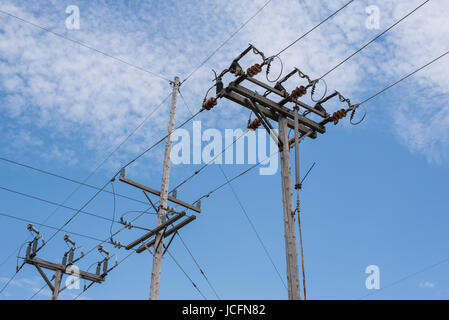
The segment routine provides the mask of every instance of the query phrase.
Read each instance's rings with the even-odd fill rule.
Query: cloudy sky
[[[0,155],[80,180],[84,179],[145,119],[144,123],[88,182],[103,185],[117,169],[166,133],[169,100],[159,105],[171,92],[169,81],[178,75],[182,81],[267,1],[105,1],[2,1],[0,5]],[[441,222],[438,226],[426,225],[425,235],[432,234],[439,239],[428,239],[428,265],[445,258],[443,245],[434,246],[434,241],[446,239],[436,231],[446,219],[443,212],[444,180],[449,168],[449,62],[444,58],[367,104],[367,118],[360,126],[350,126],[347,120],[316,141],[305,143],[304,166],[319,162],[309,189],[304,191],[304,206],[309,212],[323,213],[306,219],[305,241],[309,245],[312,298],[357,298],[365,294],[363,269],[369,264],[388,265],[392,281],[427,265],[412,260],[414,242],[408,244],[404,239],[415,236],[415,229],[401,230],[404,242],[394,248],[368,240],[366,245],[376,253],[372,256],[360,246],[347,261],[339,261],[336,253],[355,239],[350,237],[332,244],[319,242],[319,231],[330,209],[351,220],[349,225],[340,221],[324,226],[329,238],[340,237],[345,227],[360,235],[373,215],[379,215],[368,234],[380,234],[383,226],[393,234],[392,226],[400,228],[406,216],[389,218],[394,207],[404,214],[414,212],[417,224],[428,204]],[[449,24],[449,4],[442,0],[432,0],[407,19],[325,78],[330,91],[339,90],[356,104],[448,50]],[[206,208],[208,212],[196,233],[185,232],[192,246],[214,275],[225,297],[285,298],[285,292],[250,228],[232,194],[228,190]],[[180,123],[200,108],[205,93],[212,83],[212,69],[223,70],[250,43],[269,56],[278,52],[348,1],[273,0],[180,87],[185,101],[179,99],[176,122]],[[281,55],[285,72],[297,67],[314,78],[319,77],[372,38],[421,4],[423,0],[356,0],[341,12]],[[282,227],[280,217],[264,213],[262,221],[258,215],[264,208],[258,196],[275,194],[269,209],[278,213],[280,207],[279,175],[262,180],[256,174],[236,183],[260,232],[266,240],[280,271],[284,274]],[[64,184],[3,163],[0,167],[5,178],[3,185],[62,203],[77,185]],[[217,107],[198,118],[205,128],[245,128],[249,112],[229,101],[220,101]],[[123,288],[116,296],[94,288],[91,298],[142,298],[146,295],[148,279],[137,289],[123,280],[123,269],[143,268],[134,263],[111,275],[110,288]],[[160,185],[160,164],[164,149],[160,146],[132,166],[129,171],[154,187]],[[173,264],[168,265],[164,298],[199,298]],[[43,207],[41,212],[25,213],[36,207],[32,202],[26,203],[8,193],[1,193],[5,212],[42,221],[55,208]],[[427,297],[424,289],[449,295],[448,278],[445,286],[436,279],[417,278],[406,284],[413,288],[412,297]],[[14,228],[2,235],[3,244],[10,237],[15,238],[1,251],[5,259],[27,236],[23,224],[4,220],[4,229],[12,223]],[[211,167],[209,173],[184,194],[191,199],[224,181],[220,171]],[[27,270],[8,294],[16,298],[26,298],[33,293],[24,288],[27,283],[34,289],[37,285],[34,270]],[[105,238],[109,223],[84,228],[90,220],[84,217],[74,222],[73,229]],[[66,7],[76,5],[80,10],[80,30],[66,29]],[[110,218],[111,199],[105,196],[87,208]],[[378,6],[380,15],[380,29],[366,28],[368,6]],[[220,223],[227,226],[236,234],[223,233],[208,245],[203,242]],[[92,190],[81,190],[68,202],[77,209],[90,197]],[[189,165],[173,167],[172,179],[178,182],[195,169]],[[1,267],[0,275],[6,280],[13,272],[15,262],[13,257]],[[73,212],[65,211],[48,222],[55,227],[61,225]],[[35,27],[30,22],[96,49],[92,50]],[[252,276],[249,265],[255,255],[264,268]],[[359,207],[386,197],[392,202],[376,201],[362,220]],[[349,267],[338,277],[331,271],[333,263]],[[391,257],[399,252],[411,254],[406,264]],[[230,176],[243,170],[246,166],[225,166]],[[380,298],[402,298],[400,289]],[[136,191],[119,186],[123,192],[135,197],[141,197]],[[225,271],[210,261],[227,261]],[[341,293],[334,287],[352,280]],[[354,200],[347,208],[342,200],[349,195]],[[149,268],[149,256],[136,261]],[[248,247],[233,249],[248,238]],[[120,211],[132,210],[125,203],[120,203]],[[103,55],[99,51],[121,59],[124,63]],[[270,185],[262,190],[253,188],[257,178],[257,186]],[[179,279],[185,286],[177,289],[175,279]],[[321,195],[330,200],[318,204]],[[334,111],[339,105],[329,105],[329,111]],[[245,63],[255,62],[251,56]],[[141,277],[149,276],[142,270]]]

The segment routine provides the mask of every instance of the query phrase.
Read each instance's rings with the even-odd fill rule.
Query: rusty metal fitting
[[[347,113],[345,109],[341,109],[333,113],[332,117],[333,119],[334,125],[338,124],[339,120],[344,118],[345,116],[346,118]]]
[[[260,127],[261,123],[259,119],[257,118],[256,117],[253,121],[248,124],[247,128],[251,130],[255,130]]]
[[[307,89],[303,86],[299,86],[301,87],[298,87],[292,91],[291,96],[292,100],[296,100],[298,98],[303,96],[307,93]]]
[[[302,187],[301,183],[297,184],[295,184],[295,190],[301,189]]]
[[[213,97],[212,97],[206,101],[203,102],[203,109],[210,110],[216,105],[217,105],[217,102],[215,98]]]
[[[251,77],[255,76],[256,75],[262,71],[262,67],[258,64],[256,64],[251,67],[247,69],[247,75]]]

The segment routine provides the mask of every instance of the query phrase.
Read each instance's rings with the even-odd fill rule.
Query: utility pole
[[[275,56],[267,57],[260,51],[250,44],[238,57],[233,60],[230,66],[219,74],[215,73],[216,91],[216,96],[209,99],[205,98],[203,104],[203,109],[210,110],[217,104],[217,99],[226,98],[250,110],[255,116],[254,120],[249,119],[247,129],[256,130],[261,124],[266,129],[272,139],[279,145],[281,165],[284,229],[288,290],[288,298],[292,300],[300,299],[300,292],[298,258],[295,230],[295,212],[298,212],[298,223],[300,227],[299,196],[299,191],[301,187],[299,167],[299,143],[306,138],[316,139],[318,135],[326,132],[326,125],[330,122],[337,124],[339,120],[345,117],[347,112],[355,110],[353,105],[337,91],[327,96],[325,91],[322,97],[317,99],[314,95],[319,79],[313,80],[307,75],[295,68],[280,80],[276,80],[274,87],[255,78],[257,74],[261,72],[263,67],[267,65],[267,81],[270,67]],[[338,98],[340,102],[348,104],[348,110],[341,109],[329,115],[322,104],[334,98]],[[293,211],[293,190],[290,157],[290,149],[295,146],[295,167],[296,171],[295,188],[297,195],[297,208]],[[239,61],[250,52],[261,57],[262,63],[253,65],[244,71]],[[306,84],[297,87],[291,92],[287,91],[283,84],[296,73],[299,77]],[[314,107],[297,99],[306,95],[310,88],[311,98],[315,103]],[[302,248],[302,236],[300,228],[300,237],[304,295],[306,297],[303,253]],[[236,78],[225,87],[223,83],[223,77],[228,73],[233,74]],[[279,128],[279,135],[277,135],[270,121],[278,122]],[[289,140],[289,129],[294,130],[294,138]],[[243,84],[251,84],[251,89]],[[287,104],[294,104],[292,109]],[[254,86],[259,90],[253,90]],[[259,95],[258,91],[264,93]],[[300,114],[298,108],[302,109]]]
[[[180,84],[179,77],[175,77],[173,85],[173,89],[171,105],[168,127],[168,134],[166,142],[163,166],[163,171],[160,198],[160,203],[158,213],[158,226],[166,223],[167,217],[167,209],[169,185],[170,165],[170,156],[172,145],[172,139],[171,134],[173,130],[174,126],[177,98],[177,94]],[[153,256],[153,264],[151,277],[150,294],[150,300],[159,300],[160,282],[160,278],[162,262],[164,230],[160,230],[156,236],[156,243],[158,243]]]
[[[35,234],[35,238],[31,241],[28,244],[26,255],[24,260],[24,264],[29,264],[34,266],[40,274],[52,292],[52,300],[58,300],[59,294],[75,282],[69,283],[61,289],[61,284],[64,274],[78,278],[76,281],[83,279],[90,281],[93,283],[100,283],[104,281],[107,273],[113,269],[113,268],[108,269],[109,253],[100,246],[99,246],[98,250],[108,255],[104,260],[97,263],[97,270],[95,274],[86,271],[80,270],[74,266],[75,263],[84,257],[83,252],[78,258],[74,259],[75,252],[78,248],[73,240],[70,239],[68,235],[64,235],[64,241],[72,246],[64,255],[61,263],[56,263],[38,258],[36,257],[37,253],[45,243],[42,238],[39,231],[30,223],[27,228],[33,233]],[[43,269],[54,271],[54,283],[48,278]],[[38,248],[39,241],[42,241],[42,246]],[[102,266],[104,270],[100,270]]]
[[[156,227],[125,246],[126,251],[134,249],[138,254],[148,250],[153,256],[153,263],[151,276],[150,293],[150,300],[159,300],[160,278],[163,254],[165,254],[177,233],[177,231],[190,223],[196,219],[196,215],[187,215],[185,211],[177,212],[172,208],[167,206],[169,201],[194,212],[201,213],[200,201],[190,204],[177,198],[177,193],[175,189],[169,196],[170,156],[172,145],[172,139],[171,135],[174,130],[174,125],[177,97],[180,84],[179,78],[175,77],[173,84],[173,90],[166,142],[163,166],[163,170],[161,190],[157,190],[125,177],[125,169],[121,170],[119,180],[131,186],[142,190],[151,205],[158,215],[157,223]],[[159,207],[157,207],[148,194],[152,194],[159,197]],[[120,222],[131,229],[133,224],[125,220]],[[171,236],[170,240],[164,246],[164,238]],[[181,219],[184,219],[177,224],[174,224]],[[153,247],[154,252],[150,250]]]
[[[288,291],[288,296],[289,300],[300,300],[299,277],[298,258],[296,242],[293,203],[293,199],[290,156],[287,122],[285,117],[281,116],[279,119],[279,135],[283,144],[281,147],[280,155],[281,169],[282,189],[283,201],[284,227],[284,233],[286,252],[287,273]]]

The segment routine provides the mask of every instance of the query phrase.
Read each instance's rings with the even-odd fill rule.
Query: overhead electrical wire
[[[181,85],[186,82],[190,78],[208,61],[227,43],[239,32],[252,20],[259,14],[263,11],[262,10],[273,0],[269,0],[261,7],[248,19],[235,31],[224,41],[205,59],[181,82]]]
[[[431,265],[425,267],[419,270],[405,276],[381,288],[376,290],[363,296],[358,298],[357,300],[362,300],[368,297],[376,294],[380,291],[389,288],[409,279],[419,274],[434,268],[442,264],[449,262],[449,257],[442,260]]]
[[[264,250],[276,271],[284,287],[287,289],[286,285],[277,268],[270,254],[266,248],[266,247],[258,233],[254,225],[245,210],[238,197],[234,191],[234,194],[240,205],[247,219],[256,235]],[[247,130],[241,136],[234,140],[232,144],[228,145],[220,154],[222,154],[226,149],[235,144],[236,141],[246,134]],[[227,177],[222,168],[220,164],[219,167],[221,171],[226,179],[228,184],[232,187],[230,184],[230,182]],[[187,181],[191,179],[191,177],[197,174],[198,173],[194,173],[193,175],[182,182],[178,186],[183,184]],[[213,162],[209,161],[208,163],[203,166],[200,170],[200,171]],[[177,188],[176,186],[173,190]]]
[[[189,280],[194,287],[205,300],[207,300],[206,296],[204,295],[196,284],[192,279],[182,267],[179,263],[174,257],[168,249],[166,251],[178,267],[184,274]]]
[[[434,62],[448,54],[449,54],[449,51],[444,54],[433,60],[424,66],[416,70],[412,73],[408,75],[396,82],[386,88],[382,90],[365,100],[361,103],[358,105],[361,105],[367,102],[375,97],[380,94],[386,91],[397,84],[406,79],[412,75],[426,67]],[[230,180],[227,179],[227,181],[223,186],[227,184],[230,184],[231,181],[239,177],[255,167],[256,166],[252,166],[252,167],[244,171],[240,174]],[[289,47],[298,41],[300,40],[298,38],[295,42],[280,52],[279,54],[286,50]],[[213,190],[207,194],[207,196],[219,189],[221,186],[220,187]],[[262,161],[255,165],[258,165],[267,159],[267,158]],[[183,82],[187,80],[191,75],[189,75]],[[353,1],[351,1],[344,6],[346,6]],[[424,3],[426,3],[431,0],[429,0]],[[104,187],[100,189],[100,190],[105,188]],[[196,72],[195,70],[192,74]],[[149,151],[148,149],[145,153]],[[209,57],[207,60],[210,59]],[[134,162],[135,160],[131,161]]]
[[[13,215],[7,214],[3,212],[0,212],[0,216],[19,221],[24,222],[43,227],[50,229],[56,230],[59,228],[50,225],[41,223],[25,218],[18,217]],[[64,229],[62,231],[66,233],[85,238],[91,240],[98,241],[102,241],[101,239],[88,235],[68,230]]]
[[[226,180],[227,184],[230,188],[242,211],[255,234],[258,240],[270,261],[285,289],[287,290],[287,287],[283,278],[274,262],[274,261],[265,245],[256,228],[254,224],[249,216],[238,195],[235,191],[230,181],[224,171],[221,165],[218,166]]]
[[[429,66],[439,60],[448,55],[449,55],[449,50],[439,56],[403,77],[381,90],[372,95],[361,102],[357,105],[362,105],[373,99],[379,95],[385,92],[410,77]],[[250,167],[246,169],[229,180],[213,189],[197,199],[194,203],[204,198],[208,198],[211,194],[217,191],[222,188],[229,183],[247,173],[261,164],[261,163],[266,161],[273,156],[280,152],[278,150]]]
[[[299,37],[291,43],[285,47],[276,54],[273,57],[278,56],[283,53],[288,49],[298,42],[304,38],[320,26],[326,22],[337,14],[345,8],[355,0],[352,0],[348,2],[343,6],[336,11],[334,12],[325,19],[320,22],[316,25],[310,29],[305,33]]]
[[[258,166],[262,163],[266,161],[270,158],[278,153],[280,151],[276,151],[257,163],[246,169],[240,173],[230,179],[226,179],[226,182],[216,187],[199,198],[192,203],[194,203],[204,198],[208,198],[209,196],[238,178],[242,176]],[[365,103],[382,93],[386,91],[411,76],[430,65],[440,59],[449,54],[449,51],[448,51],[436,58],[409,74],[392,84],[366,99],[360,103],[360,105]]]
[[[218,300],[220,300],[220,298],[215,288],[209,280],[204,271],[199,264],[197,260],[186,244],[181,236],[179,231],[177,231],[177,234],[183,245],[193,260],[200,272],[207,282],[210,288],[211,288]]]
[[[89,184],[84,183],[58,174],[53,173],[49,171],[38,168],[34,166],[28,165],[17,161],[2,157],[0,157],[0,161],[3,161],[11,164],[29,169],[46,175],[52,176],[56,178],[87,187],[93,189],[100,190],[100,188],[96,186]],[[147,202],[118,193],[116,193],[116,196],[119,197],[146,205],[148,203]],[[103,192],[108,193],[112,195],[112,192],[107,190],[103,190]]]
[[[403,17],[399,20],[386,29],[357,50],[339,63],[334,67],[321,76],[319,79],[321,79],[325,77],[338,68],[353,57],[354,56],[363,50],[378,39],[388,32],[403,21],[414,13],[430,1],[431,0],[427,0],[422,3],[417,7]]]
[[[131,136],[135,134],[135,133],[154,113],[156,111],[164,104],[169,97],[170,97],[171,93],[169,93],[162,102],[158,105],[141,121],[137,127],[133,129],[121,143],[113,149],[113,150],[86,178],[82,183],[78,185],[78,186],[63,202],[64,205],[81,187],[84,184],[90,179],[90,177],[94,175],[119,148],[130,139]],[[89,199],[87,203],[80,208],[80,211],[84,209],[97,195],[104,191],[106,187],[110,182],[109,180],[103,187],[97,188],[98,192],[94,196]],[[58,206],[44,221],[44,223],[50,219],[57,211],[59,208]],[[77,211],[61,228],[65,226],[79,214]],[[15,251],[7,257],[2,263],[1,265],[7,262]],[[59,231],[58,231],[48,240],[50,241]]]
[[[83,47],[101,54],[107,57],[125,64],[140,71],[142,71],[151,75],[159,78],[166,81],[170,81],[169,79],[161,75],[131,63],[100,50],[97,49],[82,42],[68,37],[44,27],[37,24],[24,19],[13,14],[0,9],[0,13],[2,14],[18,20],[48,33],[52,34],[65,40],[74,43]]]
[[[6,191],[12,193],[25,197],[35,200],[43,202],[51,205],[56,206],[73,211],[78,211],[78,209],[58,203],[42,198],[32,195],[15,190],[7,188],[0,186],[0,190]],[[80,211],[81,214],[88,215],[102,220],[109,221],[113,223],[121,224],[119,222],[109,218],[101,216],[100,215],[85,211]],[[136,228],[149,231],[148,229],[136,226],[135,225]]]
[[[195,69],[183,80],[181,84],[188,80],[195,72],[199,69],[222,47],[233,37],[248,23],[264,9],[272,0],[269,0],[249,19],[235,32],[224,42],[208,57]],[[85,47],[103,54],[109,57],[114,59],[115,57],[109,55],[94,48],[88,46],[76,40],[71,39],[56,33],[43,27],[1,10],[0,9],[0,13],[7,15],[14,18],[50,33],[76,43]],[[121,144],[109,155],[107,159],[100,164],[100,166],[119,148],[120,148],[139,127],[145,123],[148,118],[148,116]],[[149,73],[153,74],[152,72],[128,63],[120,59],[115,59],[136,68]],[[94,197],[88,200],[87,204],[91,202],[100,192],[102,192],[109,182],[97,191]],[[127,166],[135,161],[152,148],[149,148],[141,155],[127,164]],[[67,221],[63,226],[69,223],[73,218],[77,216],[78,211],[74,216]],[[64,202],[68,200],[79,188],[77,188]],[[84,183],[87,181],[93,173],[83,182]],[[165,77],[161,77],[165,80],[171,81]],[[9,258],[9,257],[3,262],[5,263]],[[49,219],[51,215],[45,220],[46,221]],[[52,239],[56,234],[49,238]],[[161,103],[162,104],[169,96]],[[96,172],[97,168],[94,172]],[[85,206],[81,207],[84,208]]]
[[[371,100],[395,86],[403,81],[417,73],[427,67],[446,56],[449,54],[449,51],[446,51],[446,52],[422,66],[395,82],[362,101],[359,105],[362,105]]]

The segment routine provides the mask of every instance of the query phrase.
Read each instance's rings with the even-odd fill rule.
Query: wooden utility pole
[[[57,270],[55,274],[55,278],[54,289],[52,295],[52,300],[57,300],[59,295],[60,286],[62,278],[62,271],[58,270]]]
[[[161,188],[160,199],[160,205],[158,209],[158,226],[166,223],[167,217],[167,209],[169,186],[170,164],[170,156],[172,145],[172,139],[171,135],[174,125],[177,97],[177,93],[180,85],[179,77],[175,77],[173,85],[173,90],[169,120],[168,127],[168,134],[166,142],[163,166],[163,171]],[[160,278],[162,262],[164,230],[160,230],[157,234],[155,239],[157,244],[154,251],[150,290],[150,300],[159,300],[160,282]]]
[[[299,202],[299,192],[301,188],[299,158],[299,143],[306,138],[317,139],[317,133],[324,134],[328,123],[333,122],[337,124],[340,119],[344,118],[349,110],[354,110],[349,100],[336,91],[326,97],[326,91],[321,98],[314,97],[315,88],[321,79],[313,80],[307,75],[295,68],[272,86],[256,79],[256,75],[261,72],[263,67],[267,65],[266,75],[268,76],[269,68],[275,56],[267,57],[253,46],[249,45],[237,58],[233,60],[229,68],[223,70],[220,74],[216,74],[216,97],[205,100],[202,107],[207,110],[212,109],[218,99],[225,98],[249,109],[256,118],[248,121],[248,129],[255,130],[261,125],[269,132],[271,137],[278,143],[280,150],[282,182],[283,208],[285,234],[287,274],[288,288],[288,298],[294,300],[300,299],[298,257],[294,221],[296,211],[298,215],[299,235],[300,240],[304,294],[306,299],[305,277]],[[297,201],[296,210],[293,210],[293,195],[290,156],[290,149],[293,145],[295,149],[295,167],[296,171],[295,188],[297,195]],[[323,106],[325,102],[337,98],[348,105],[348,110],[341,109],[330,115]],[[262,63],[254,65],[244,70],[239,61],[250,52],[262,57]],[[287,91],[283,84],[296,73],[303,82],[308,82],[297,87],[291,92]],[[309,89],[311,94],[311,98],[315,103],[314,107],[298,100],[307,94]],[[228,73],[233,74],[236,78],[225,86],[222,79]],[[275,134],[270,121],[279,122],[279,137]],[[294,139],[289,140],[288,129],[294,130]],[[254,87],[265,93],[261,95]],[[251,89],[243,84],[250,83]],[[294,104],[292,110],[288,105]],[[299,108],[304,109],[299,114]]]
[[[280,151],[281,171],[282,187],[283,203],[284,225],[284,233],[286,252],[287,275],[288,289],[288,296],[289,300],[300,300],[299,277],[298,258],[296,242],[294,219],[292,182],[291,173],[290,153],[288,133],[287,122],[287,118],[280,116],[278,121],[279,125],[279,135],[280,139],[283,143]]]

